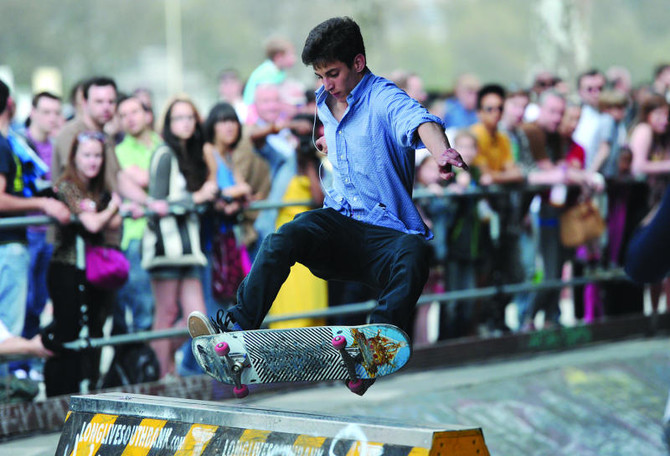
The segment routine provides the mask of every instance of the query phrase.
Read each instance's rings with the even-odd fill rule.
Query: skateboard
[[[371,379],[392,374],[404,366],[411,356],[411,345],[407,334],[399,328],[388,324],[370,324],[358,326],[328,326],[285,329],[268,329],[231,332],[197,337],[192,340],[192,350],[198,363],[206,373],[221,382],[234,385],[233,392],[236,397],[241,398],[249,394],[248,385],[283,382],[314,382],[330,380],[344,380],[351,391],[356,392],[361,390],[363,383],[362,379]]]

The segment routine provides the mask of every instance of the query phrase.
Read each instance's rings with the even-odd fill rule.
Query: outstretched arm
[[[447,180],[453,177],[454,173],[451,166],[455,166],[467,170],[468,166],[457,151],[451,147],[443,128],[440,124],[433,122],[427,122],[420,125],[417,130],[417,134],[423,143],[436,160],[440,170],[440,175],[443,179]]]

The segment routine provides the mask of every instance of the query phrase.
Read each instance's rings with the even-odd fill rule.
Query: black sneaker
[[[241,331],[243,328],[232,318],[231,314],[220,308],[217,312],[216,317],[208,317],[201,312],[197,311],[191,312],[188,318],[188,329],[191,336],[193,338],[201,336],[234,331]]]
[[[358,381],[354,382],[347,380],[344,381],[345,384],[350,391],[362,397],[366,392],[375,382],[376,378],[371,378],[369,379],[359,379]]]

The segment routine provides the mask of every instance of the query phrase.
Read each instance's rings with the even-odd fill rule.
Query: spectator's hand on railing
[[[447,185],[446,189],[449,193],[456,194],[463,194],[471,184],[472,178],[471,174],[467,172],[457,172],[453,182]]]
[[[144,211],[141,205],[133,201],[126,201],[121,204],[120,209],[121,212],[124,216],[129,215],[133,219],[138,219],[144,215]]]
[[[46,348],[45,348],[43,344],[41,335],[39,334],[28,340],[28,352],[33,355],[44,358],[50,357],[54,355],[54,353]]]
[[[42,198],[42,211],[47,215],[51,217],[56,219],[59,223],[64,225],[70,223],[71,213],[68,207],[62,202],[58,200],[51,198]]]
[[[206,181],[201,188],[193,193],[193,202],[196,204],[201,204],[207,202],[214,201],[218,197],[220,192],[217,184],[213,181]]]
[[[435,195],[439,196],[444,194],[444,189],[440,184],[436,183],[430,183],[427,187],[428,190]]]
[[[489,186],[493,184],[494,183],[494,179],[492,174],[487,172],[488,173],[483,173],[480,177],[478,183],[482,186]]]
[[[114,206],[118,208],[120,208],[121,205],[123,201],[119,194],[115,192],[112,192],[111,197],[109,204]]]
[[[597,172],[591,172],[590,175],[589,184],[593,191],[597,193],[602,193],[605,189],[606,185],[605,180],[603,175]]]
[[[238,200],[234,200],[230,202],[221,199],[217,199],[214,204],[214,209],[219,212],[221,212],[226,215],[232,215],[241,211],[242,210],[242,206]]]
[[[168,214],[170,209],[167,201],[163,200],[148,200],[146,206],[148,210],[153,212],[159,216],[162,217]]]

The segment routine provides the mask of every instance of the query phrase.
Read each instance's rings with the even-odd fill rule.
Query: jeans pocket
[[[407,226],[396,216],[382,203],[377,203],[371,211],[369,217],[370,223],[375,225],[394,229],[403,232],[407,232]]]

